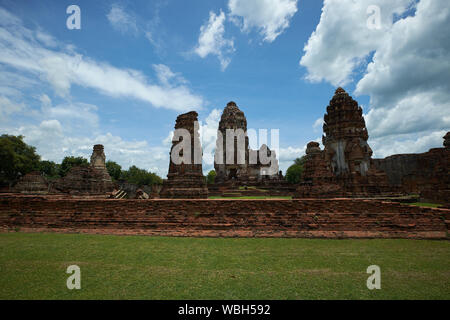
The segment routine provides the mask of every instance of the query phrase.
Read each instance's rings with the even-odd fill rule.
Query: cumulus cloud
[[[198,44],[193,51],[199,56],[203,58],[211,54],[217,56],[220,62],[222,71],[225,70],[231,61],[230,55],[234,50],[234,44],[233,40],[224,38],[225,29],[224,24],[226,17],[222,10],[217,16],[212,10],[209,14],[209,20],[205,24],[201,26],[198,40]]]
[[[138,30],[136,19],[135,15],[131,12],[127,12],[123,7],[118,4],[112,4],[111,8],[107,15],[107,18],[113,28],[123,33],[131,32],[132,33],[137,34]]]
[[[104,144],[107,159],[115,161],[125,169],[133,165],[155,172],[162,177],[166,177],[169,160],[169,150],[167,146],[161,145],[149,145],[146,140],[134,141],[126,140],[117,135],[102,132],[98,119],[98,110],[96,106],[78,102],[68,103],[53,106],[51,99],[44,94],[39,97],[41,104],[41,110],[32,114],[32,121],[25,121],[21,117],[16,123],[6,122],[0,122],[0,133],[5,133],[24,136],[26,143],[36,147],[37,151],[43,159],[59,162],[66,156],[82,156],[89,159],[94,144]],[[14,112],[24,114],[29,112],[24,108],[16,108]],[[15,105],[14,100],[7,103]]]
[[[433,147],[442,147],[443,143],[443,138],[447,131],[445,130],[440,130],[438,131],[424,132],[417,134],[394,136],[389,136],[378,138],[370,138],[370,145],[374,152],[373,157],[376,158],[383,158],[393,154],[410,153],[419,153],[427,151]]]
[[[117,68],[105,62],[100,62],[67,49],[51,50],[44,47],[36,40],[31,31],[23,26],[21,21],[3,9],[0,9],[0,63],[19,71],[25,72],[29,75],[49,83],[59,96],[68,96],[72,85],[77,85],[96,90],[103,94],[114,97],[126,97],[140,100],[148,103],[155,107],[160,107],[180,111],[186,111],[194,107],[198,109],[202,107],[204,102],[202,97],[193,93],[185,84],[172,85],[168,83],[154,83],[139,71],[130,69]]]
[[[241,27],[242,31],[248,32],[253,28],[257,29],[263,37],[263,41],[272,42],[288,28],[291,19],[297,11],[297,0],[229,0],[228,6],[232,20]]]
[[[367,9],[373,4],[374,0],[324,0],[320,21],[304,48],[304,53],[299,64],[307,69],[307,79],[313,82],[327,81],[335,85],[343,85],[350,82],[353,71],[364,62],[366,57],[373,51],[377,49],[385,40],[386,35],[393,26],[393,16],[405,11],[410,5],[412,0],[400,0],[396,1],[382,0],[376,2],[381,14],[380,29],[368,28],[367,21],[370,17],[367,13]]]
[[[356,79],[355,95],[370,95],[370,108],[365,116],[370,138],[376,156],[383,156],[402,151],[409,151],[398,146],[405,142],[411,153],[413,149],[422,152],[432,147],[442,146],[441,133],[450,128],[450,45],[447,40],[450,36],[450,11],[445,0],[404,0],[396,1],[380,0],[377,4],[381,12],[379,29],[367,28],[367,9],[374,1],[364,0],[356,2],[349,0],[325,0],[320,21],[304,48],[304,54],[299,63],[307,69],[307,79],[314,82],[327,81],[334,85],[341,85],[353,81],[359,74],[360,80]],[[384,144],[379,142],[386,139]]]

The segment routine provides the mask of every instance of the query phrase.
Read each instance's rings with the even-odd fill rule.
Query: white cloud
[[[430,91],[426,92],[420,92],[414,95],[406,96],[396,103],[386,108],[372,108],[365,116],[366,123],[369,131],[369,135],[373,137],[382,137],[390,135],[417,133],[428,131],[431,129],[436,130],[441,130],[450,129],[450,100],[446,99],[442,99],[442,93],[437,90],[437,92]]]
[[[181,74],[173,72],[168,66],[161,64],[157,64],[153,65],[153,67],[154,71],[155,70],[157,78],[158,78],[160,83],[166,86],[181,84],[186,84],[187,80],[183,78]]]
[[[103,94],[114,97],[126,97],[140,100],[148,103],[157,108],[161,107],[178,111],[186,111],[193,108],[200,109],[204,103],[203,98],[192,93],[190,89],[184,84],[171,85],[167,83],[156,84],[149,81],[146,76],[139,71],[130,69],[121,69],[104,62],[99,62],[74,52],[73,48],[57,51],[42,47],[35,39],[31,31],[23,26],[18,18],[11,18],[11,14],[0,8],[0,63],[19,71],[25,72],[29,76],[48,82],[59,96],[68,96],[72,85],[77,85],[97,90]]]
[[[204,121],[199,121],[199,130],[200,136],[203,152],[203,160],[204,172],[208,172],[209,170],[213,169],[214,163],[214,155],[216,144],[217,132],[222,111],[218,109],[213,109],[209,114]]]
[[[343,85],[351,81],[352,72],[364,62],[367,56],[384,42],[387,34],[393,26],[393,16],[404,11],[413,0],[380,0],[375,2],[381,8],[381,29],[368,29],[367,24],[368,15],[367,8],[374,4],[374,0],[324,0],[320,21],[304,48],[304,53],[299,64],[307,69],[307,79],[313,82],[327,81],[334,85]]]
[[[443,147],[443,136],[448,132],[444,129],[439,131],[423,132],[419,134],[391,136],[376,138],[369,138],[369,143],[374,151],[373,158],[383,158],[393,154],[412,153],[420,153],[425,152],[432,148],[436,148]]]
[[[445,0],[422,0],[418,2],[411,0],[392,1],[382,0],[377,3],[381,11],[381,30],[367,28],[367,7],[373,4],[372,0],[350,1],[325,0],[319,25],[304,48],[305,52],[299,64],[307,68],[307,79],[314,81],[327,81],[334,85],[348,83],[362,69],[363,74],[356,85],[355,95],[370,95],[370,108],[365,116],[372,147],[376,156],[385,156],[395,152],[423,152],[432,147],[442,147],[441,133],[450,129],[450,44],[448,40],[450,36],[450,11]],[[365,60],[369,62],[366,67]]]
[[[21,111],[25,109],[25,107],[23,103],[17,103],[12,101],[8,98],[4,96],[0,96],[0,122],[3,122],[8,120],[9,115],[20,112]]]
[[[324,121],[323,117],[321,117],[317,119],[316,120],[313,125],[313,127],[314,131],[318,131],[319,129],[323,129],[322,128]]]
[[[198,40],[198,45],[193,51],[202,58],[204,58],[209,55],[216,55],[220,62],[222,71],[225,70],[231,61],[230,55],[234,50],[234,43],[232,39],[225,39],[224,36],[225,29],[224,24],[226,18],[225,13],[221,11],[217,16],[214,12],[209,12],[209,19],[200,29],[200,34]]]
[[[82,156],[89,159],[94,144],[104,144],[107,160],[112,160],[118,163],[125,169],[132,165],[155,172],[162,177],[166,177],[169,160],[169,147],[162,145],[150,146],[146,140],[136,141],[125,140],[118,136],[101,132],[98,121],[98,107],[82,103],[76,103],[53,106],[49,97],[45,94],[40,97],[41,103],[41,110],[33,115],[31,122],[20,119],[15,123],[0,123],[0,132],[16,135],[24,135],[26,143],[36,147],[38,153],[44,159],[59,162],[66,156]],[[15,112],[24,114],[29,111],[23,108]],[[8,102],[14,104],[13,100]]]
[[[123,33],[131,32],[132,33],[137,34],[138,30],[136,19],[135,15],[133,13],[125,11],[123,7],[118,4],[113,4],[110,10],[107,15],[109,21],[113,28]]]
[[[297,11],[297,0],[229,0],[228,5],[231,18],[236,24],[240,25],[242,30],[245,32],[249,32],[251,28],[256,28],[261,33],[264,41],[273,42],[284,30],[288,28],[291,19]]]

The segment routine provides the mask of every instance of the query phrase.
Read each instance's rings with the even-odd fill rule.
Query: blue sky
[[[228,101],[234,100],[247,116],[248,128],[280,129],[280,166],[284,171],[295,158],[302,155],[306,144],[322,136],[321,120],[336,87],[341,85],[363,106],[370,137],[369,143],[377,157],[404,152],[423,152],[442,145],[442,135],[450,129],[449,84],[449,7],[447,1],[370,1],[266,0],[182,1],[170,0],[148,1],[0,1],[0,133],[23,134],[45,159],[60,161],[67,155],[89,156],[94,143],[104,143],[107,158],[118,162],[126,169],[131,163],[166,176],[170,145],[169,136],[178,114],[196,109],[202,123],[203,147],[211,153],[220,114]],[[81,8],[81,30],[68,30],[66,8],[73,3]],[[371,14],[367,9],[374,2],[380,9],[379,27],[375,29],[366,26]],[[211,162],[204,164],[204,172],[211,168]]]

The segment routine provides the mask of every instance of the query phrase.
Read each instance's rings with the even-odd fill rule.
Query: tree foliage
[[[290,183],[295,184],[299,183],[302,175],[303,170],[303,166],[295,163],[289,167],[286,172],[286,180]]]
[[[121,176],[122,172],[122,169],[120,165],[113,161],[107,161],[106,163],[106,167],[109,174],[113,180],[119,180]]]
[[[137,168],[137,167],[133,165],[128,170],[122,171],[120,179],[125,180],[128,182],[143,186],[144,185],[146,185],[150,186],[154,184],[162,184],[162,179],[157,175],[154,173],[146,171],[148,170]]]
[[[81,166],[88,166],[89,164],[88,160],[82,157],[66,156],[63,160],[60,166],[59,171],[59,175],[63,178],[72,167]]]
[[[52,161],[44,160],[39,163],[39,171],[43,174],[48,178],[53,179],[59,178],[60,177],[59,175],[60,165]]]
[[[295,164],[299,165],[303,167],[304,164],[306,160],[306,155],[303,156],[299,158],[297,158],[294,160],[294,164]]]
[[[215,170],[211,170],[207,175],[206,179],[208,184],[213,184],[215,181],[216,174]]]
[[[36,152],[35,148],[26,144],[23,140],[24,136],[16,136],[4,134],[0,136],[0,183],[11,185],[22,176],[33,171],[37,171],[39,167],[40,157]]]

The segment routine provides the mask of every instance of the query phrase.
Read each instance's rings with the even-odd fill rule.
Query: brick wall
[[[5,232],[19,229],[23,231],[42,231],[156,235],[173,236],[278,237],[371,238],[447,238],[448,228],[450,221],[450,210],[425,208],[373,200],[339,199],[264,200],[126,200],[104,199],[60,199],[42,196],[0,196],[0,229]]]

